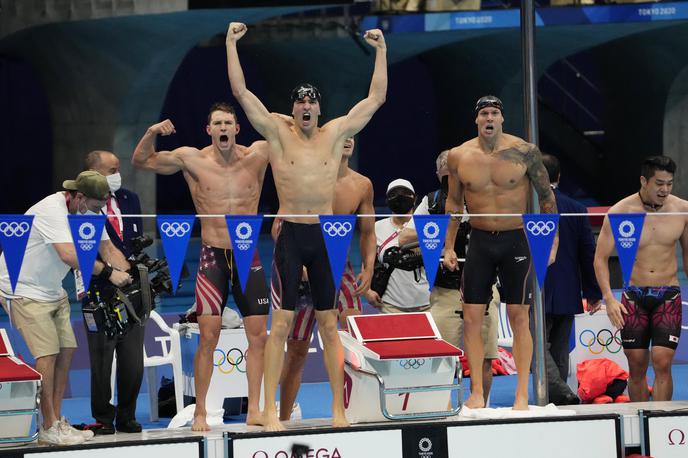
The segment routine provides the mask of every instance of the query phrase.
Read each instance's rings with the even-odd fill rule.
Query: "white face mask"
[[[122,180],[121,179],[121,175],[119,172],[114,174],[106,176],[107,181],[110,189],[113,193],[120,189]]]

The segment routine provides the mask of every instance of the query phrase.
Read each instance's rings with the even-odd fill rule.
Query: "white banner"
[[[649,452],[654,456],[662,458],[684,458],[688,456],[688,415],[682,416],[674,416],[648,417],[648,426]]]
[[[611,419],[553,421],[550,417],[549,421],[535,421],[527,423],[507,423],[459,426],[447,428],[448,458],[459,458],[484,456],[488,449],[490,456],[541,458],[579,458],[583,457],[610,458],[619,457],[615,421]]]
[[[40,458],[91,458],[95,456],[99,458],[149,458],[154,457],[177,458],[195,458],[200,456],[199,442],[186,442],[184,443],[160,444],[155,444],[135,446],[114,446],[110,448],[84,449],[61,451],[40,453]]]
[[[237,458],[291,458],[293,444],[305,445],[309,449],[305,456],[313,458],[346,458],[357,457],[398,458],[402,457],[402,443],[401,430],[380,430],[378,431],[367,431],[273,437],[266,437],[246,439],[236,439],[231,441],[230,445],[233,449],[233,456]]]

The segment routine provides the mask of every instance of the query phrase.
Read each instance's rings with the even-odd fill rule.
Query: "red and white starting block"
[[[38,400],[42,375],[14,356],[12,347],[5,329],[0,329],[0,445],[32,442],[37,437],[39,421],[38,416]],[[32,417],[35,421],[36,431],[31,433]]]
[[[350,333],[339,331],[345,354],[345,396],[344,401],[347,419],[352,423],[392,420],[407,420],[445,417],[455,415],[461,410],[462,401],[461,370],[457,371],[461,350],[441,339],[439,331],[429,313],[389,314],[348,316]],[[457,408],[449,408],[451,396],[453,390],[459,391]],[[458,377],[454,383],[455,373]]]

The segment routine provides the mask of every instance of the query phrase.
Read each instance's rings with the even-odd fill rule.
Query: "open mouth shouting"
[[[221,134],[219,138],[219,143],[220,147],[224,149],[229,147],[229,136],[225,134]]]

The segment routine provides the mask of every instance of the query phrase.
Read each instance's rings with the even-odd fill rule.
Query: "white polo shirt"
[[[35,215],[29,239],[26,248],[23,262],[14,294],[11,294],[11,286],[5,260],[4,253],[0,256],[0,290],[5,297],[19,296],[42,301],[56,301],[66,296],[66,292],[62,287],[62,282],[71,267],[63,262],[52,244],[61,243],[73,243],[67,217],[68,213],[64,192],[58,192],[45,198],[30,208],[26,213]],[[107,231],[103,230],[101,240],[109,240]]]

